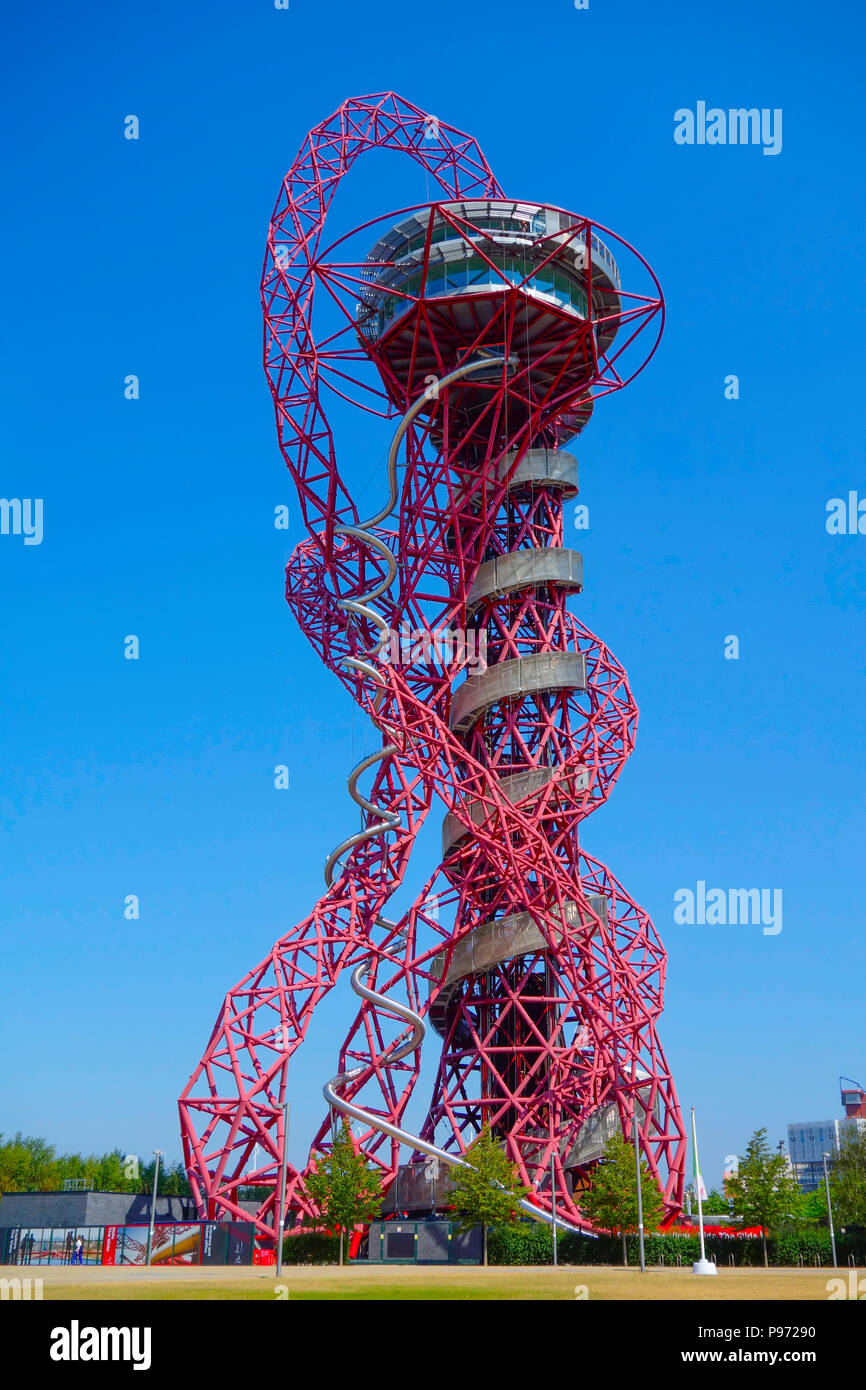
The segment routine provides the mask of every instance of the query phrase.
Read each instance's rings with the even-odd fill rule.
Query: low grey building
[[[91,1227],[117,1225],[148,1224],[152,1207],[150,1194],[90,1191],[4,1193],[0,1202],[0,1228]],[[156,1203],[156,1222],[198,1221],[194,1200],[190,1197],[158,1196]]]

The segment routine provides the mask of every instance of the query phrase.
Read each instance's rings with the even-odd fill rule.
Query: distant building
[[[846,1112],[846,1117],[866,1120],[866,1091],[855,1089],[843,1090],[841,1096],[842,1102]]]
[[[791,1166],[802,1191],[808,1193],[817,1190],[823,1182],[823,1154],[827,1153],[832,1159],[838,1152],[843,1138],[854,1126],[862,1132],[866,1131],[866,1091],[856,1089],[842,1090],[842,1104],[845,1110],[845,1118],[805,1121],[787,1126],[789,1155]]]
[[[804,1193],[816,1191],[823,1182],[823,1156],[825,1152],[834,1156],[838,1152],[844,1122],[838,1119],[825,1119],[818,1121],[805,1121],[787,1126],[789,1155],[794,1175]]]

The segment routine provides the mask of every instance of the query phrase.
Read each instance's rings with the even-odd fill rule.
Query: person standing
[[[83,1265],[83,1240],[80,1234],[76,1238],[72,1262],[72,1264]]]

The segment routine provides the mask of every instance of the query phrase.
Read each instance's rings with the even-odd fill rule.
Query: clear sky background
[[[577,449],[590,531],[569,538],[585,555],[586,589],[574,608],[624,662],[641,711],[637,748],[608,804],[587,821],[582,841],[651,913],[670,955],[663,1039],[684,1109],[697,1106],[707,1178],[763,1124],[775,1144],[790,1121],[839,1115],[838,1073],[864,1078],[864,537],[827,535],[827,500],[866,488],[863,448],[862,8],[852,0],[735,0],[712,6],[596,0],[582,13],[569,0],[381,7],[293,0],[287,13],[262,0],[206,4],[43,4],[10,14],[2,104],[5,214],[0,222],[6,327],[0,343],[4,430],[0,496],[44,498],[44,543],[0,535],[0,755],[2,968],[0,1130],[41,1134],[64,1149],[180,1152],[175,1100],[202,1052],[225,992],[315,903],[327,852],[358,823],[344,778],[365,747],[354,704],[302,639],[283,600],[283,565],[302,534],[261,366],[258,286],[268,220],[282,179],[306,132],[350,96],[390,89],[477,137],[507,193],[585,212],[633,241],[658,272],[669,308],[665,339],[651,366],[629,390],[601,402]],[[293,1159],[303,1158],[355,999],[343,978],[293,1065]],[[673,893],[702,879],[710,886],[782,888],[784,929],[675,925]],[[676,146],[673,111],[697,104],[783,108],[783,148]],[[356,165],[339,197],[345,227],[425,197],[422,172],[380,157]],[[344,470],[358,496],[382,456],[389,432],[340,420]],[[412,895],[438,858],[436,812],[412,861]],[[425,1112],[439,1040],[431,1038],[411,1123]],[[291,504],[292,531],[273,530],[277,504]],[[141,660],[122,659],[127,633],[141,637]],[[140,921],[124,920],[125,895],[141,897]],[[141,400],[124,400],[126,374],[140,376]],[[290,790],[273,788],[276,763],[290,766]],[[139,142],[122,138],[128,113],[142,122]],[[723,659],[726,635],[740,637],[740,660]],[[724,378],[739,376],[740,400],[725,400]]]

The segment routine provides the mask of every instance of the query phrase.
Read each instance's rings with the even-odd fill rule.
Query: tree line
[[[66,1179],[89,1179],[96,1190],[134,1193],[152,1193],[155,1159],[126,1154],[119,1148],[103,1154],[60,1153],[45,1139],[23,1135],[19,1132],[10,1138],[0,1135],[0,1193],[61,1190]],[[160,1195],[190,1196],[191,1190],[182,1162],[171,1165],[160,1164],[158,1191]]]

